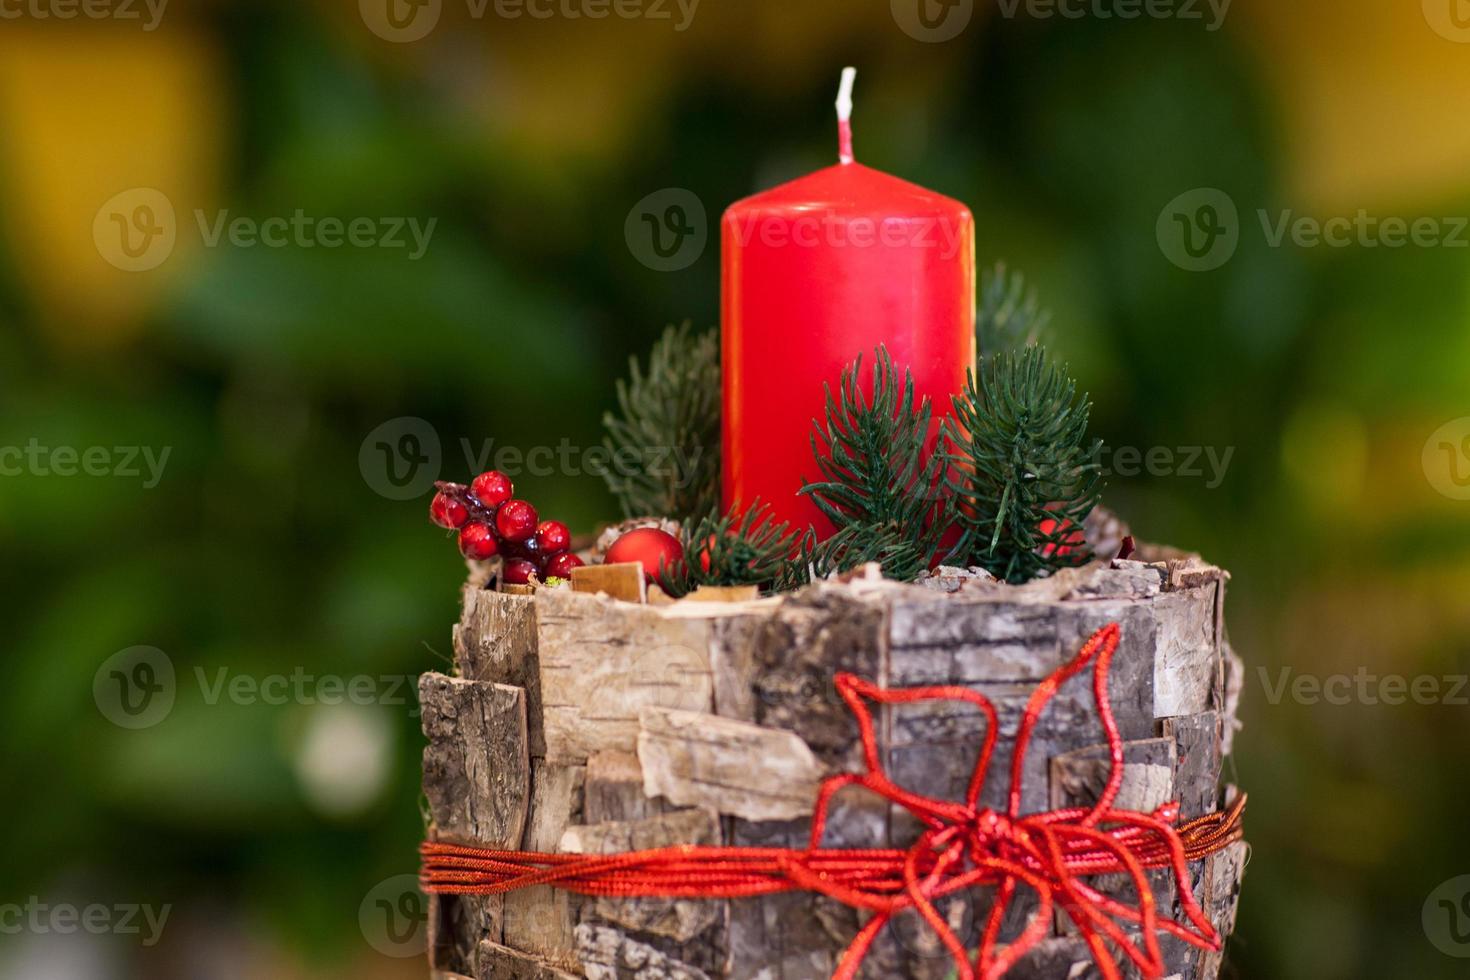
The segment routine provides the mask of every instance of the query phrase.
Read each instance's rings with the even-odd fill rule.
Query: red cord
[[[1059,905],[1071,917],[1106,980],[1123,976],[1115,948],[1148,980],[1162,978],[1164,965],[1158,941],[1161,930],[1199,948],[1219,950],[1222,940],[1194,898],[1187,865],[1242,840],[1243,793],[1228,810],[1178,825],[1179,804],[1168,803],[1151,814],[1113,809],[1123,775],[1123,742],[1109,703],[1106,679],[1122,630],[1113,623],[1094,633],[1076,657],[1041,683],[1029,701],[1017,733],[1006,814],[977,806],[996,742],[997,713],[986,696],[962,686],[886,690],[846,673],[836,676],[837,691],[857,719],[867,772],[829,777],[817,797],[808,849],[678,846],[606,856],[567,855],[487,849],[439,842],[422,844],[422,882],[427,893],[493,895],[541,884],[591,896],[737,899],[804,889],[874,913],[845,953],[832,980],[852,980],[885,924],[898,912],[913,907],[955,959],[958,980],[996,980],[1050,932],[1052,910]],[[1096,805],[1019,816],[1024,756],[1042,711],[1061,685],[1094,664],[1094,696],[1109,748],[1112,772]],[[964,803],[928,798],[895,785],[883,769],[869,703],[904,704],[936,700],[961,700],[978,707],[986,719],[986,734]],[[910,849],[822,849],[831,798],[839,791],[855,784],[909,810],[928,828]],[[951,894],[983,885],[999,885],[974,959],[933,903]],[[1035,890],[1040,902],[1018,940],[1000,945],[1000,925],[1021,884]],[[1145,872],[1165,867],[1173,872],[1185,922],[1160,913]],[[1100,874],[1126,874],[1132,882],[1137,904],[1103,895],[1079,879]],[[1142,948],[1130,938],[1121,922],[1139,927]]]

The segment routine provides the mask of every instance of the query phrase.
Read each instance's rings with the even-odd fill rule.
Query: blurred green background
[[[1249,667],[1233,778],[1250,789],[1253,856],[1227,975],[1250,978],[1460,977],[1467,967],[1431,893],[1469,869],[1470,706],[1271,697],[1282,676],[1463,677],[1470,662],[1470,419],[1470,236],[1453,216],[1470,214],[1470,43],[1457,1],[1239,0],[1225,12],[1182,0],[1171,16],[1113,17],[1128,0],[1067,7],[967,1],[928,12],[969,19],[951,40],[937,40],[902,2],[724,0],[637,17],[519,16],[454,0],[419,7],[320,2],[131,4],[91,17],[59,0],[25,0],[0,19],[0,448],[0,538],[3,639],[0,906],[169,906],[162,938],[0,926],[0,978],[398,978],[424,975],[424,963],[359,923],[397,876],[413,872],[421,828],[412,675],[445,664],[463,565],[426,520],[422,488],[395,486],[377,444],[405,447],[448,480],[472,476],[471,450],[593,445],[616,378],[667,322],[718,320],[718,242],[679,271],[654,271],[624,231],[637,202],[668,187],[693,191],[713,221],[730,201],[834,160],[833,96],[840,66],[858,64],[857,152],[864,161],[967,201],[976,213],[981,258],[1024,270],[1054,311],[1055,344],[1094,399],[1097,432],[1115,446],[1171,449],[1150,472],[1112,477],[1106,500],[1145,537],[1197,550],[1233,571],[1229,628]],[[286,217],[435,221],[426,249],[209,241],[217,219]],[[162,651],[177,672],[177,702],[159,724],[129,731],[100,711],[113,655],[141,645]],[[1171,260],[1169,203],[1200,187],[1219,189],[1237,209],[1238,247],[1218,268],[1190,272]],[[365,704],[251,703],[214,686],[296,674],[374,678]],[[1439,243],[1391,245],[1370,232],[1341,245],[1270,239],[1281,219],[1324,219],[1433,219]],[[595,476],[521,473],[521,492],[583,533],[617,514]],[[1223,474],[1185,460],[1192,446],[1233,453]]]

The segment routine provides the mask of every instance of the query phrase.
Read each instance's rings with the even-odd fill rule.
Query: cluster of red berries
[[[528,502],[513,498],[513,486],[509,476],[497,471],[490,471],[475,478],[469,486],[444,482],[436,484],[438,491],[430,505],[430,519],[440,527],[459,531],[459,548],[466,558],[483,561],[499,555],[505,559],[501,578],[507,584],[527,584],[533,576],[543,581],[552,578],[570,578],[571,570],[582,565],[583,561],[570,551],[571,537],[568,527],[559,521],[540,521],[535,508]]]

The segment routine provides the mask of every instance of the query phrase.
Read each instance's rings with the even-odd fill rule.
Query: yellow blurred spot
[[[1271,0],[1234,5],[1228,23],[1260,50],[1259,64],[1275,82],[1291,153],[1293,198],[1298,208],[1322,214],[1355,213],[1357,208],[1409,207],[1434,201],[1463,188],[1470,159],[1470,128],[1462,123],[1470,109],[1470,30],[1461,27],[1460,0],[1406,0],[1392,4],[1376,0]]]
[[[8,22],[0,36],[0,120],[6,153],[0,174],[0,208],[9,250],[41,313],[41,322],[60,345],[81,348],[107,348],[132,338],[192,248],[201,244],[191,215],[215,199],[223,152],[225,93],[218,55],[211,44],[180,21],[166,19],[156,31],[146,32],[128,23],[96,25],[78,21],[39,23]]]
[[[1291,417],[1285,429],[1282,442],[1283,468],[1294,488],[1314,506],[1340,511],[1351,510],[1361,498],[1367,472],[1368,440],[1364,423],[1358,415],[1340,406],[1318,403],[1302,407]]]

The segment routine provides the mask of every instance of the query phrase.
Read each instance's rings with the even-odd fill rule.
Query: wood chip
[[[573,569],[571,578],[573,591],[593,594],[600,593],[622,601],[641,604],[647,601],[647,586],[644,567],[639,563],[621,563],[609,565],[588,565]]]
[[[685,597],[685,601],[698,602],[725,603],[750,602],[759,599],[759,590],[757,586],[701,586]]]

